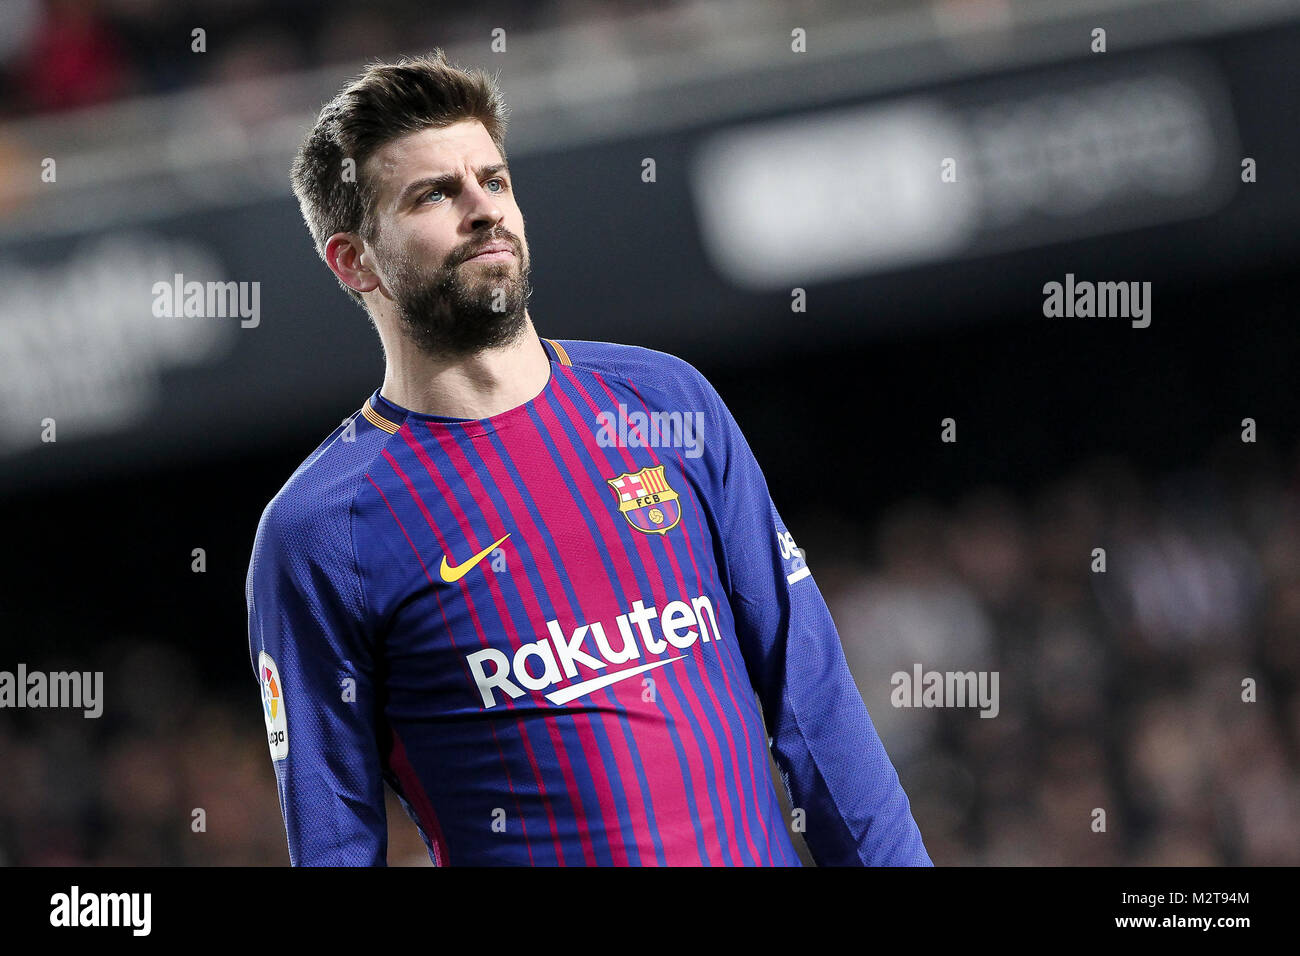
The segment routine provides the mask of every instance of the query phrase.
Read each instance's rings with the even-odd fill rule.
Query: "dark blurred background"
[[[0,710],[0,862],[8,864],[288,864],[247,639],[244,579],[259,512],[302,459],[381,381],[379,341],[316,256],[287,184],[288,162],[319,106],[369,59],[444,47],[453,62],[497,72],[513,114],[507,145],[533,257],[532,317],[543,336],[635,343],[680,354],[710,377],[742,425],[837,621],[847,656],[936,864],[1243,865],[1300,864],[1300,333],[1297,329],[1300,3],[1056,0],[840,2],[504,3],[478,13],[419,3],[7,0],[0,8],[0,514],[9,542],[0,597],[0,669],[103,670],[105,712]],[[1000,711],[892,708],[890,674],[923,669],[998,671]],[[1121,318],[1045,318],[1043,285],[1078,280],[1151,282],[1150,327]],[[152,287],[173,278],[259,283],[257,319],[155,317]],[[429,864],[413,825],[390,803],[390,863]],[[1093,548],[1106,548],[1107,572],[1091,571]],[[944,418],[956,420],[957,442],[939,441]],[[206,810],[207,832],[191,832],[193,809]]]

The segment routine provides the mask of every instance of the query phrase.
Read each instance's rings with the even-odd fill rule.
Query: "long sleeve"
[[[364,601],[346,513],[317,504],[313,509],[279,497],[265,510],[258,528],[246,584],[250,657],[259,685],[292,865],[386,866],[387,831],[383,780],[375,718],[372,651],[366,637]]]
[[[814,579],[770,497],[765,478],[734,418],[711,385],[705,382],[705,403],[712,406],[711,468],[722,492],[717,517],[724,579],[736,620],[739,643],[773,740],[772,749],[794,807],[806,813],[806,841],[818,865],[931,865],[907,798],[849,670],[834,622]]]

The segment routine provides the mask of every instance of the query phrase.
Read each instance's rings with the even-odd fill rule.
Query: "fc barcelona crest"
[[[619,509],[632,527],[645,533],[656,533],[663,534],[678,524],[681,514],[678,494],[669,485],[664,475],[664,465],[643,468],[636,473],[624,474],[607,481],[617,496]]]

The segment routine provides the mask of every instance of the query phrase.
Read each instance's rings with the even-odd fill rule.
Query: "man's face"
[[[377,178],[375,268],[395,306],[405,334],[427,352],[441,356],[465,356],[512,341],[525,326],[530,264],[522,214],[515,201],[512,178],[484,125],[473,119],[439,129],[426,129],[387,143],[369,159],[368,171]],[[490,244],[504,246],[506,251],[475,256]]]

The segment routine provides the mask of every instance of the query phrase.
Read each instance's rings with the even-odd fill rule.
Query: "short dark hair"
[[[337,232],[354,232],[369,242],[378,234],[374,208],[377,185],[362,173],[368,159],[385,143],[410,133],[472,119],[481,122],[506,162],[504,140],[509,113],[495,78],[480,70],[467,70],[448,64],[441,48],[429,54],[402,58],[394,63],[373,62],[321,109],[315,125],[302,142],[291,169],[291,185],[319,254],[325,260],[325,242]],[[345,161],[351,159],[354,182],[344,176]],[[356,301],[364,305],[362,295],[339,281]]]

